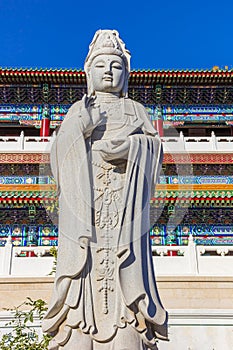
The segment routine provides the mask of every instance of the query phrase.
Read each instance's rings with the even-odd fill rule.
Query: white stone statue
[[[130,66],[130,55],[116,30],[98,30],[95,35],[85,62],[85,69],[88,86],[88,95],[71,107],[62,124],[51,152],[51,167],[58,187],[59,199],[59,242],[57,268],[51,304],[43,322],[43,330],[54,336],[48,349],[89,350],[128,350],[157,349],[157,339],[167,339],[167,315],[160,301],[156,287],[149,236],[149,201],[161,166],[162,156],[161,141],[149,120],[145,108],[140,104],[127,98],[127,89]]]

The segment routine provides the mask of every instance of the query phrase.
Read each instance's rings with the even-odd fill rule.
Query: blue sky
[[[131,52],[133,69],[210,69],[214,66],[233,68],[233,0],[212,1],[208,0],[173,0],[126,1],[118,0],[98,0],[92,1],[82,0],[0,0],[0,67],[74,68],[82,68],[89,44],[94,34],[97,29],[117,29]]]

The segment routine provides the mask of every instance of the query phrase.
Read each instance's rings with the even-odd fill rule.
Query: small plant
[[[51,337],[47,335],[43,335],[39,336],[33,326],[35,316],[39,318],[40,322],[43,319],[44,315],[47,310],[47,306],[46,302],[40,299],[34,301],[28,297],[27,300],[20,305],[11,309],[5,309],[11,311],[14,319],[5,325],[12,327],[12,331],[8,333],[3,335],[0,341],[0,350],[47,350],[49,341]],[[30,306],[30,309],[26,311],[22,310],[26,307]]]
[[[52,248],[51,246],[49,253],[50,251],[50,253],[54,258],[52,269],[50,273],[48,274],[51,275],[55,274],[56,270],[57,262],[57,249],[54,245]]]

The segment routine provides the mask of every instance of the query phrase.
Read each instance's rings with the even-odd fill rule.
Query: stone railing
[[[213,131],[211,137],[184,137],[182,131],[179,136],[173,137],[162,137],[163,144],[165,153],[174,153],[193,152],[191,153],[200,152],[204,153],[213,152],[233,152],[233,137],[216,137]],[[10,137],[0,137],[0,151],[13,152],[50,152],[51,146],[56,136],[55,131],[51,137],[36,137],[24,136],[23,131],[20,136]]]
[[[155,266],[156,274],[160,276],[173,275],[188,275],[229,276],[233,276],[232,263],[233,265],[233,246],[206,246],[196,245],[191,234],[187,246],[152,246],[153,257]]]
[[[54,263],[54,258],[51,256],[50,251],[51,247],[40,247],[36,246],[34,247],[14,247],[12,244],[11,237],[9,235],[5,246],[0,248],[0,276],[23,276],[21,277],[30,276],[44,276],[48,275],[52,272]]]
[[[152,246],[153,259],[155,267],[156,275],[161,276],[167,276],[171,275],[182,276],[188,275],[197,276],[233,276],[233,246],[197,246],[194,242],[192,235],[189,235],[189,242],[187,246]],[[0,276],[46,276],[50,274],[53,269],[54,263],[54,259],[49,253],[51,247],[13,247],[10,235],[5,246],[0,248]]]
[[[213,131],[210,137],[185,137],[181,131],[180,135],[176,137],[162,137],[163,144],[165,153],[171,153],[194,152],[192,153],[199,152],[205,153],[212,152],[233,152],[233,137],[225,136],[227,137],[217,137]]]
[[[26,136],[25,137],[23,132],[21,132],[20,136],[16,136],[4,137],[0,136],[0,151],[2,152],[6,151],[7,152],[11,151],[12,152],[50,152],[51,146],[56,136],[54,132],[51,137],[42,137]]]

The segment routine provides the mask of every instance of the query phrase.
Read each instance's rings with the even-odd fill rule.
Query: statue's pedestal
[[[231,350],[233,342],[233,306],[232,302],[233,288],[233,277],[177,276],[165,276],[157,278],[158,289],[165,308],[169,311],[169,334],[170,342],[159,342],[159,350],[172,350],[176,349],[183,350],[193,350],[201,348],[205,350]],[[39,298],[49,301],[53,283],[53,277],[31,278],[16,277],[6,278],[2,277],[0,280],[0,309],[16,306],[25,301],[26,297],[30,297],[35,300]],[[6,322],[6,312],[2,311],[0,314],[0,331]]]
[[[201,276],[161,276],[157,278],[157,284],[161,299],[165,308],[169,310],[188,310],[193,309],[198,310],[209,309],[226,310],[233,309],[232,297],[233,293],[233,277]],[[0,277],[0,309],[16,306],[25,301],[26,297],[29,297],[35,300],[40,298],[49,301],[51,296],[52,287],[54,279],[53,277]]]

